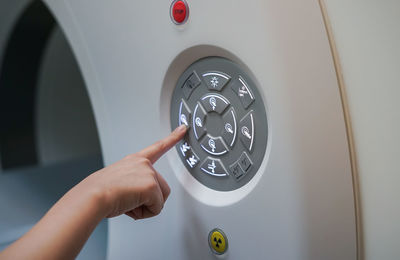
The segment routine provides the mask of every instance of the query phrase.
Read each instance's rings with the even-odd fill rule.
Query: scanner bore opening
[[[41,1],[26,1],[27,5],[19,14],[7,36],[5,48],[0,53],[0,110],[0,205],[8,209],[0,212],[0,250],[17,239],[32,227],[65,192],[89,174],[103,166],[99,138],[92,108],[80,69],[64,34],[51,13]],[[107,238],[107,222],[103,221],[97,228],[77,259],[105,259]]]

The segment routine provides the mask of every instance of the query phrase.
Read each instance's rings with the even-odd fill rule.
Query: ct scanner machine
[[[0,249],[6,247],[29,229],[63,193],[90,173],[154,142],[182,123],[190,127],[187,136],[155,165],[171,185],[172,193],[160,216],[137,222],[125,216],[103,220],[77,259],[400,259],[400,213],[399,197],[400,169],[398,162],[400,158],[400,29],[400,1],[290,0],[253,0],[247,1],[217,0],[169,0],[139,1],[117,0],[12,1],[0,0],[0,7]]]

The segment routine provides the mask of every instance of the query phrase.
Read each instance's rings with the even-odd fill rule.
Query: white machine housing
[[[374,189],[375,172],[363,167],[374,167],[375,157],[365,151],[372,149],[364,134],[377,134],[364,129],[363,120],[370,120],[370,111],[364,98],[364,91],[353,86],[363,84],[369,86],[368,79],[375,76],[365,71],[366,75],[357,74],[356,68],[370,68],[361,61],[366,49],[353,50],[360,39],[350,36],[354,31],[365,28],[365,24],[355,24],[350,10],[364,14],[382,4],[377,1],[365,5],[366,10],[357,10],[356,5],[345,1],[287,0],[280,1],[264,0],[238,1],[186,0],[190,10],[188,20],[180,26],[172,22],[170,14],[171,1],[79,0],[57,1],[43,1],[56,19],[73,51],[84,80],[93,110],[105,165],[115,162],[126,155],[137,151],[170,133],[170,105],[172,92],[181,73],[194,62],[204,57],[219,56],[232,60],[246,70],[257,83],[265,105],[269,128],[267,149],[262,165],[253,179],[246,185],[234,191],[222,192],[210,189],[196,181],[186,170],[174,148],[154,165],[167,180],[173,192],[159,217],[138,221],[122,216],[108,220],[107,242],[100,239],[97,245],[106,248],[103,258],[111,259],[308,259],[394,259],[400,255],[398,247],[373,239],[378,232],[374,198],[368,192]],[[230,242],[227,254],[218,257],[211,252],[207,239],[212,228],[222,228]],[[388,92],[378,102],[394,106],[381,113],[391,113],[391,118],[399,118],[399,110],[394,98],[400,91],[383,83],[382,89]],[[383,236],[388,242],[395,238],[388,233],[399,234],[399,225],[394,221],[400,214],[399,206],[394,210],[384,207],[382,213],[392,212]],[[388,143],[382,155],[399,155],[399,120],[390,130],[385,127],[393,143]],[[399,80],[393,69],[399,68],[399,50],[393,50],[398,59],[382,56],[393,63],[381,63],[382,67],[389,66],[388,70],[377,70],[382,74],[391,74],[388,78],[393,84]],[[391,3],[392,9],[381,8],[377,11],[383,20],[399,24],[399,3]],[[388,164],[386,171],[391,181],[397,180],[395,161],[381,158],[376,165]],[[17,14],[31,1],[10,4],[3,1],[0,5]],[[384,182],[380,187],[381,191],[389,189],[392,196],[400,195],[392,183]],[[398,31],[390,40],[399,47],[400,39]],[[379,123],[386,124],[385,119],[374,117]],[[354,131],[348,127],[354,118]],[[363,197],[365,207],[359,208]],[[367,16],[362,16],[364,22],[369,21]],[[12,23],[0,27],[11,28]],[[357,179],[365,173],[366,178]]]

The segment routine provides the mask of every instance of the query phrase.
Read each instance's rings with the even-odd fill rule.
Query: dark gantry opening
[[[88,175],[103,166],[102,156],[98,132],[90,99],[79,65],[71,47],[62,29],[45,4],[40,1],[0,1],[0,10],[10,9],[8,17],[0,17],[0,43],[7,43],[0,50],[0,207],[7,210],[0,210],[0,251],[16,240],[34,225],[62,195]],[[77,259],[106,259],[107,221],[102,221],[91,236]]]
[[[43,53],[47,42],[56,24],[54,18],[41,1],[35,1],[25,9],[20,18],[13,29],[8,41],[1,64],[0,79],[0,149],[2,168],[7,169],[15,167],[34,165],[37,163],[34,123],[35,103],[35,95],[37,88],[37,79]]]

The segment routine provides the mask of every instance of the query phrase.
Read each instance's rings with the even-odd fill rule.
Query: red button
[[[184,2],[182,1],[177,1],[173,4],[172,9],[172,16],[175,22],[179,24],[185,21],[186,20],[187,12],[187,8]]]

